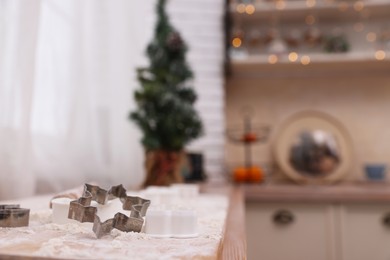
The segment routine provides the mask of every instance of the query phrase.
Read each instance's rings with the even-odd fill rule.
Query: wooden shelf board
[[[309,202],[342,203],[360,203],[364,202],[381,203],[390,203],[390,183],[366,183],[349,183],[333,185],[306,185],[284,184],[247,185],[243,187],[245,195],[246,201],[257,202]]]
[[[350,53],[346,54],[315,54],[309,55],[311,58],[311,62],[307,65],[303,65],[298,61],[293,63],[288,61],[286,57],[281,58],[276,64],[268,64],[268,55],[254,55],[244,59],[235,59],[230,61],[230,68],[232,76],[246,76],[269,77],[310,77],[327,76],[331,75],[336,76],[367,76],[367,74],[360,73],[363,71],[372,75],[389,75],[390,61],[390,53],[387,53],[387,58],[383,60],[376,60],[373,58],[373,54],[355,54]]]
[[[343,1],[348,4],[348,8],[344,11],[340,11],[341,2],[330,3],[318,2],[315,7],[306,7],[306,1],[286,1],[286,5],[284,9],[280,10],[276,9],[274,2],[263,2],[254,4],[256,11],[251,16],[245,13],[241,14],[237,12],[237,8],[238,4],[230,4],[229,10],[233,17],[239,19],[245,19],[249,20],[253,19],[257,20],[262,18],[267,19],[271,16],[277,16],[282,20],[292,20],[301,19],[302,15],[306,15],[311,13],[317,15],[320,19],[328,18],[332,18],[332,22],[339,19],[345,20],[358,19],[362,15],[353,9],[353,5],[355,1]],[[366,11],[370,13],[370,18],[387,18],[390,10],[390,3],[385,0],[372,0],[370,1],[364,1],[364,7],[362,11]]]

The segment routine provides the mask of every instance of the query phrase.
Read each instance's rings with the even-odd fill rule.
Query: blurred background
[[[139,188],[144,178],[144,150],[140,143],[141,133],[134,123],[128,119],[130,111],[136,109],[133,94],[140,86],[136,79],[136,67],[149,65],[145,55],[146,45],[152,38],[155,21],[155,1],[100,0],[72,1],[48,0],[0,0],[0,199],[31,196],[36,193],[55,192],[80,185],[87,181],[94,181],[104,186],[122,183],[129,188]],[[224,34],[223,25],[224,1],[187,1],[171,0],[167,7],[173,25],[179,30],[189,46],[188,61],[195,75],[193,83],[198,99],[196,106],[205,127],[205,135],[191,144],[187,151],[203,153],[205,170],[210,181],[220,179],[224,155],[224,95],[223,86]]]
[[[277,171],[273,146],[286,120],[296,113],[303,111],[319,111],[330,115],[341,124],[351,142],[348,152],[351,166],[345,179],[352,181],[365,180],[364,165],[368,163],[390,164],[390,136],[385,133],[390,126],[387,114],[390,109],[390,1],[384,0],[169,0],[167,7],[169,17],[189,47],[187,60],[195,75],[192,84],[198,97],[195,107],[203,121],[204,135],[189,145],[186,150],[203,155],[203,168],[208,182],[218,183],[230,178],[236,168],[248,161],[248,152],[244,148],[246,143],[259,142],[251,148],[251,164],[259,165],[265,177]],[[141,132],[127,116],[136,106],[133,95],[140,85],[136,77],[136,68],[148,65],[145,50],[152,37],[156,19],[155,10],[156,1],[98,0],[69,1],[51,0],[0,0],[0,198],[23,197],[38,193],[55,192],[76,186],[88,181],[94,181],[106,186],[122,183],[129,188],[139,188],[144,178],[144,150],[140,142]],[[263,125],[271,130],[260,141],[258,134],[244,141],[228,134],[231,130],[245,133],[246,115],[242,111],[249,108],[252,126]]]
[[[275,172],[280,171],[276,162],[275,144],[278,140],[278,134],[283,131],[283,124],[295,114],[304,111],[318,111],[326,113],[340,123],[351,140],[351,146],[348,153],[352,161],[351,166],[343,180],[352,181],[366,181],[364,165],[372,163],[390,164],[390,138],[385,132],[390,126],[387,114],[390,109],[390,73],[390,1],[384,0],[236,0],[230,2],[228,9],[230,16],[228,23],[230,35],[228,52],[230,71],[226,85],[226,117],[227,127],[233,123],[242,121],[241,107],[250,106],[254,112],[253,123],[265,123],[272,128],[268,140],[262,145],[253,146],[253,161],[260,165],[267,165]],[[233,143],[227,142],[226,161],[233,164],[244,160],[244,153]]]

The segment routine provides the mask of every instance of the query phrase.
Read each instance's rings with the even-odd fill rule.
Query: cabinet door
[[[262,259],[267,260],[331,260],[335,259],[334,244],[334,219],[333,206],[324,204],[320,205],[310,204],[290,204],[278,203],[272,204],[268,203],[248,202],[246,206],[246,216],[248,252],[248,260]]]
[[[371,205],[367,204],[355,204],[351,205],[345,205],[340,207],[341,236],[341,240],[343,260],[365,260],[369,259],[378,260],[389,260],[390,258],[390,205],[388,204],[375,204]]]

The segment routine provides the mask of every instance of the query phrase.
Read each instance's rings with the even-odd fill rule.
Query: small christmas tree
[[[191,87],[186,86],[186,82],[194,76],[186,61],[187,47],[180,35],[171,25],[165,10],[166,0],[159,0],[157,6],[158,19],[155,29],[155,36],[147,48],[147,55],[150,61],[149,67],[137,69],[138,80],[142,86],[141,90],[135,92],[135,99],[139,108],[129,116],[139,126],[143,133],[142,143],[147,151],[146,163],[147,169],[147,176],[144,186],[153,185],[168,185],[173,182],[181,182],[181,175],[177,170],[177,165],[180,160],[179,158],[186,144],[198,137],[202,134],[202,123],[193,106],[197,96]]]

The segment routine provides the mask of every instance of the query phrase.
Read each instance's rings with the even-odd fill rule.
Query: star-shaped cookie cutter
[[[17,205],[0,205],[0,227],[19,227],[28,226],[29,222],[29,217],[30,209],[28,209],[20,208],[20,205],[15,204]]]
[[[96,235],[99,238],[110,233],[114,228],[126,232],[140,232],[144,222],[143,216],[144,217],[151,202],[150,201],[139,197],[127,196],[125,188],[121,185],[111,187],[108,191],[97,186],[88,184],[85,184],[83,194],[78,200],[71,201],[68,214],[68,218],[81,222],[89,222],[93,223],[93,231]],[[100,204],[105,205],[108,201],[116,198],[119,198],[122,203],[122,207],[123,209],[131,212],[129,217],[119,212],[112,218],[102,222],[97,214],[97,208],[91,205],[92,200]]]

